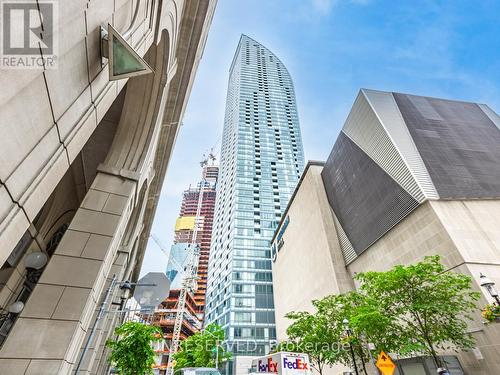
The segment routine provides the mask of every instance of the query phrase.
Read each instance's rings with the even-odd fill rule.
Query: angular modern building
[[[303,168],[304,158],[294,89],[291,77],[281,60],[268,49],[246,35],[242,35],[237,48],[230,70],[222,143],[220,176],[218,185],[211,251],[209,261],[209,273],[207,293],[206,323],[216,322],[226,330],[227,345],[234,354],[234,360],[227,368],[228,373],[246,373],[250,366],[249,359],[253,356],[264,354],[269,350],[269,341],[275,339],[275,326],[270,253],[270,241],[299,179]]]
[[[483,292],[476,318],[469,328],[477,340],[477,349],[458,356],[465,373],[481,374],[500,373],[500,345],[498,324],[484,326],[479,309],[492,299],[480,286],[480,273],[485,274],[498,285],[500,281],[500,130],[500,118],[488,105],[364,89],[360,91],[326,163],[310,163],[273,239],[274,249],[273,276],[275,293],[278,339],[285,339],[288,322],[283,316],[290,311],[312,308],[310,301],[327,295],[345,292],[355,287],[351,277],[357,273],[370,270],[383,271],[397,264],[410,264],[421,260],[428,255],[440,255],[444,264],[451,270],[472,276],[475,290]],[[287,292],[297,298],[278,298]],[[309,289],[301,285],[315,285]],[[300,281],[295,277],[300,271]]]
[[[64,0],[51,3],[58,8],[57,19],[46,17],[48,8],[35,1],[24,2],[18,13],[28,9],[30,17],[43,22],[41,39],[57,41],[57,68],[35,68],[1,69],[0,120],[0,306],[0,374],[106,374],[109,367],[104,343],[124,315],[118,313],[122,285],[125,280],[137,280],[166,171],[200,59],[202,55],[216,2],[188,0],[142,1],[123,0],[75,1]],[[110,23],[152,69],[153,73],[110,81],[110,61],[101,54],[102,27]],[[105,308],[96,326],[92,329],[104,300]],[[38,59],[43,59],[46,53],[37,48]],[[16,24],[16,32],[21,33],[23,24]]]

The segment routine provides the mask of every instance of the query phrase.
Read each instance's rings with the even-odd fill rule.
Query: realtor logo
[[[51,69],[56,67],[56,54],[57,30],[56,26],[57,16],[57,4],[53,1],[40,1],[36,2],[0,0],[1,24],[0,36],[1,44],[1,51],[0,64],[1,68],[14,69],[39,68]]]

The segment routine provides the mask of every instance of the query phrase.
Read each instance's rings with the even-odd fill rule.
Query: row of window
[[[233,280],[240,281],[272,281],[272,273],[270,272],[251,272],[235,271],[237,272],[233,272]]]
[[[275,328],[251,327],[235,327],[231,330],[233,330],[233,338],[246,338],[267,339],[276,339],[276,332]]]
[[[264,311],[246,312],[242,312],[236,311],[231,313],[231,320],[235,323],[242,323],[271,324],[275,324],[275,316],[274,311]]]

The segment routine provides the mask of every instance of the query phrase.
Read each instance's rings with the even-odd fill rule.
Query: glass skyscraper
[[[234,373],[247,372],[250,357],[265,354],[269,349],[269,342],[275,339],[275,325],[271,265],[270,241],[300,177],[304,164],[304,157],[294,90],[292,80],[286,68],[276,55],[259,43],[242,34],[230,70],[220,164],[220,179],[218,184],[210,258],[207,293],[206,324],[215,322],[225,328],[228,348],[235,357],[228,370]]]

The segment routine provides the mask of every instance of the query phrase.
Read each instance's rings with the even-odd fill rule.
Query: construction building
[[[159,309],[156,310],[153,322],[161,327],[164,333],[164,337],[167,343],[172,340],[172,334],[174,326],[176,309],[180,293],[180,289],[175,289],[170,291],[169,296],[162,303]],[[182,327],[180,335],[180,339],[183,340],[199,331],[201,328],[200,320],[196,318],[197,307],[192,294],[188,293],[187,295],[185,309],[184,313],[185,317],[183,321]],[[168,353],[166,349],[164,353]]]
[[[197,287],[194,296],[197,306],[197,315],[203,320],[205,308],[205,298],[207,282],[208,262],[211,242],[216,193],[215,189],[218,176],[219,167],[215,165],[207,165],[203,165],[202,179],[195,188],[191,187],[184,192],[179,217],[176,222],[174,243],[189,243],[192,238],[195,222],[198,203],[200,199],[200,189],[203,184],[204,187],[200,215],[198,219],[198,228],[195,240],[195,243],[199,245],[199,256],[197,272],[198,277],[197,282]]]
[[[169,295],[162,303],[153,315],[152,322],[162,328],[166,342],[162,363],[165,367],[168,363],[168,356],[171,350],[175,351],[173,340],[182,340],[194,334],[202,328],[204,316],[208,261],[210,249],[218,172],[218,166],[214,164],[215,159],[211,153],[208,158],[202,162],[202,180],[194,187],[190,187],[184,191],[179,217],[176,221],[174,243],[171,248],[166,273],[171,283],[171,289]],[[194,272],[196,281],[194,289],[188,288],[184,298],[181,289],[186,287],[185,280],[192,275],[187,275],[192,268],[190,262],[195,262]],[[174,333],[175,322],[177,314],[182,314],[182,321],[177,339]],[[186,299],[181,303],[180,298]]]

